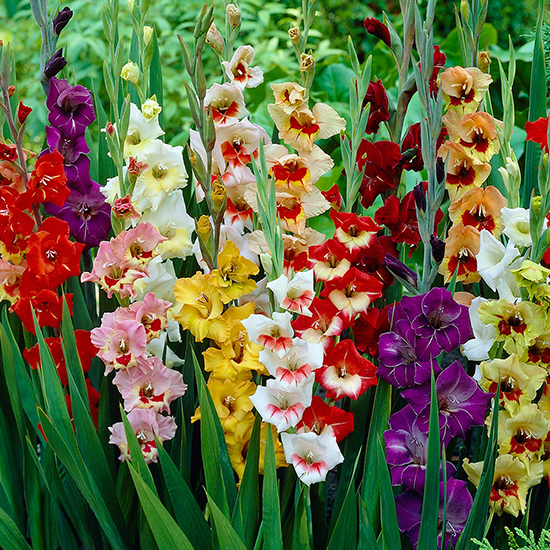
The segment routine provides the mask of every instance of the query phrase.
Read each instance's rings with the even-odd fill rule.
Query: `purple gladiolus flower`
[[[461,344],[473,337],[467,307],[460,305],[454,301],[450,292],[441,288],[434,288],[422,296],[405,297],[401,300],[400,305],[411,322],[411,327],[416,335],[424,339],[426,347],[433,356],[437,356],[442,351],[450,352]]]
[[[99,246],[100,242],[106,239],[111,228],[110,207],[100,190],[100,185],[91,181],[92,185],[86,190],[73,188],[63,207],[59,207],[51,203],[46,203],[45,208],[47,213],[65,221],[69,224],[71,234],[77,241],[85,244],[87,248]]]
[[[415,335],[408,320],[402,319],[394,322],[394,331],[382,334],[379,340],[379,365],[377,373],[380,377],[396,387],[403,388],[421,384],[429,380],[432,368],[437,375],[441,370],[436,360],[430,357],[420,338]]]
[[[417,416],[409,405],[390,416],[389,423],[391,429],[384,433],[386,445],[386,455],[390,470],[393,485],[402,485],[408,490],[423,491],[425,482],[427,459],[427,448],[428,440],[427,436],[418,426],[416,421]],[[446,462],[447,477],[452,476],[456,470],[452,463]]]
[[[90,92],[82,86],[70,86],[66,80],[52,77],[49,83],[50,85],[47,100],[47,107],[50,112],[48,119],[51,124],[60,130],[70,139],[83,134],[85,130],[95,119],[93,104]]]
[[[446,513],[445,538],[445,548],[453,548],[464,528],[473,503],[473,499],[468,491],[466,481],[450,479],[447,482],[447,499],[444,503],[443,483],[440,484],[440,501],[438,517],[438,548],[441,547],[441,541],[443,534],[443,521],[444,509]],[[397,517],[400,530],[408,535],[414,548],[417,546],[422,512],[423,496],[415,492],[408,491],[396,496],[396,505]]]
[[[483,392],[478,386],[475,380],[468,376],[460,362],[456,361],[440,373],[436,381],[436,390],[439,413],[439,423],[442,441],[457,436],[464,437],[468,429],[473,425],[480,425],[484,423],[486,413],[493,394]],[[430,409],[430,384],[426,383],[420,386],[411,388],[402,392],[403,397],[407,400],[418,417],[418,427],[426,433],[428,432]]]

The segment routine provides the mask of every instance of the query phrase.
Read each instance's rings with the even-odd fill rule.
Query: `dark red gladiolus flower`
[[[27,332],[35,334],[35,329],[31,311],[33,308],[40,327],[48,326],[58,328],[61,322],[63,298],[59,297],[53,290],[44,289],[34,295],[20,298],[10,309],[17,314]],[[72,294],[64,294],[71,316],[73,307]]]
[[[388,102],[389,103],[387,94],[380,78],[378,81],[370,81],[363,105],[363,109],[366,108],[367,104],[370,104],[369,115],[366,130],[366,134],[378,133],[381,122],[389,120]]]
[[[392,285],[394,281],[394,277],[385,265],[384,261],[387,254],[398,256],[398,252],[394,244],[388,235],[383,237],[377,237],[373,243],[367,248],[360,251],[356,256],[353,265],[360,271],[374,277],[380,281],[386,288]]]
[[[304,412],[301,421],[296,425],[297,433],[309,432],[312,431],[320,435],[323,433],[332,433],[338,442],[354,430],[354,418],[353,413],[344,411],[337,407],[326,404],[323,399],[317,396],[313,396],[311,404]]]
[[[368,360],[360,355],[350,339],[346,339],[338,343],[325,357],[324,365],[315,371],[316,381],[320,383],[327,392],[327,398],[337,400],[345,396],[355,400],[366,391],[369,387],[377,384],[376,367]]]
[[[28,209],[33,204],[47,202],[51,202],[59,206],[63,206],[70,192],[66,184],[67,180],[64,169],[63,161],[63,157],[56,149],[51,153],[45,153],[37,159],[34,170],[31,174],[28,184],[26,192],[21,195],[18,202],[18,206],[23,209]]]
[[[533,122],[526,122],[525,128],[527,135],[526,139],[533,142],[538,143],[545,152],[549,154],[548,135],[548,126],[550,117],[544,118],[540,117],[537,121]]]
[[[11,162],[15,161],[18,157],[17,151],[15,146],[11,146],[1,143],[0,144],[0,160],[6,160]]]
[[[362,353],[368,352],[371,356],[378,357],[378,343],[380,335],[390,330],[390,324],[388,318],[388,308],[391,306],[387,306],[381,311],[376,308],[371,306],[356,319],[353,328],[354,343],[357,349]]]
[[[444,68],[447,58],[445,54],[441,51],[438,45],[433,45],[433,70],[432,75],[430,81],[430,92],[436,95],[438,90],[437,77],[440,71]]]
[[[401,151],[403,156],[402,161],[402,167],[406,170],[410,170],[418,172],[422,170],[424,166],[421,147],[421,127],[420,123],[415,123],[409,127],[409,129],[403,140],[401,147]]]
[[[367,17],[364,22],[364,26],[368,33],[375,36],[381,40],[389,47],[391,47],[391,38],[389,30],[385,24],[381,22],[377,19],[372,17]]]
[[[396,178],[396,169],[401,159],[401,153],[398,145],[391,141],[380,141],[373,143],[367,140],[363,140],[358,150],[357,159],[358,169],[361,170],[365,169],[363,180],[359,191],[361,196],[361,204],[366,208],[372,205],[378,195],[385,192],[394,187]]]
[[[26,120],[29,115],[32,111],[32,108],[25,106],[20,100],[17,112],[17,117],[20,124],[23,124]]]
[[[22,276],[21,286],[23,294],[29,294],[29,290],[36,292],[41,288],[55,289],[72,276],[80,275],[80,259],[84,244],[69,241],[69,225],[64,221],[54,218],[48,218],[43,222],[38,231],[30,236],[28,240],[28,249],[26,256],[28,267]]]

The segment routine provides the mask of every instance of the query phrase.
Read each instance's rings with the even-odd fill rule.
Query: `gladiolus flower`
[[[353,431],[354,423],[354,418],[353,413],[344,411],[337,407],[327,405],[319,396],[313,396],[311,405],[304,412],[302,418],[296,427],[298,433],[303,433],[314,432],[318,435],[329,434],[334,435],[337,441],[340,441]]]
[[[443,98],[446,103],[448,108],[454,109],[463,114],[475,112],[486,93],[492,81],[492,77],[488,74],[484,73],[476,67],[464,68],[457,66],[446,69],[440,76],[441,87],[443,92]]]
[[[526,122],[525,129],[527,133],[526,140],[532,141],[536,143],[540,144],[541,148],[545,153],[549,153],[548,138],[548,127],[549,117],[545,118],[541,117],[537,121],[533,122]]]
[[[280,357],[284,356],[292,346],[293,330],[290,323],[292,318],[290,313],[286,312],[282,313],[275,312],[271,319],[264,316],[255,314],[241,321],[248,333],[250,340],[262,345],[266,349],[272,351]]]
[[[452,226],[449,231],[449,235],[445,247],[445,256],[439,268],[439,272],[444,275],[445,283],[448,283],[457,271],[457,281],[462,281],[466,283],[479,282],[480,276],[477,271],[477,267],[476,256],[479,251],[479,244],[480,234],[478,230],[472,226],[465,226],[461,223]]]

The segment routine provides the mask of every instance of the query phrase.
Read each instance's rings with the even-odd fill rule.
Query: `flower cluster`
[[[45,203],[45,209],[47,213],[65,221],[69,224],[71,236],[88,247],[98,246],[108,235],[111,228],[110,217],[110,209],[101,192],[101,186],[90,178],[90,160],[87,156],[90,150],[86,142],[85,131],[96,118],[90,92],[82,86],[70,86],[66,80],[53,77],[49,79],[49,90],[46,104],[49,111],[48,119],[51,125],[46,128],[46,137],[50,153],[57,149],[62,155],[69,194],[62,205],[53,201]]]
[[[448,290],[435,288],[425,294],[403,298],[400,303],[391,307],[388,313],[392,331],[380,335],[378,376],[402,390],[401,394],[408,403],[405,408],[393,414],[389,419],[390,429],[385,432],[387,458],[393,485],[403,485],[406,491],[396,498],[399,525],[416,546],[419,532],[422,498],[426,478],[427,448],[431,393],[430,379],[433,371],[437,398],[440,438],[446,447],[454,437],[464,437],[472,425],[483,425],[492,394],[482,392],[458,360],[442,370],[437,358],[441,354],[455,350],[472,336],[467,307],[456,302]],[[472,502],[464,481],[449,479],[447,490],[447,503],[443,502],[441,509],[447,508],[447,524],[440,529],[439,536],[445,538],[447,544],[454,544],[465,524]],[[455,467],[447,461],[446,467],[448,476],[454,475]]]

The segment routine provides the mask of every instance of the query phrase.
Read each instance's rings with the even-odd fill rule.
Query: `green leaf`
[[[212,549],[212,536],[210,528],[193,494],[184,480],[175,464],[161,444],[157,441],[157,446],[160,464],[165,483],[174,512],[177,521],[182,530],[188,538],[193,547],[208,550]]]
[[[358,550],[375,550],[378,546],[373,527],[367,511],[367,507],[361,496],[358,496],[359,516],[359,533]]]
[[[154,41],[152,62],[150,68],[150,83],[149,87],[151,96],[156,95],[157,102],[163,107],[163,88],[162,65],[156,30],[154,28],[152,39]],[[158,120],[161,128],[164,128],[164,109],[159,113]]]
[[[201,415],[200,424],[202,457],[204,468],[207,491],[228,519],[236,501],[236,486],[233,471],[229,457],[225,440],[218,416],[205,382],[194,351],[193,352],[193,360],[195,371],[195,377],[197,382]]]
[[[26,541],[14,522],[4,510],[0,507],[0,547],[4,550],[33,550]]]
[[[439,414],[434,374],[432,369],[431,378],[431,392],[430,415],[428,438],[426,482],[423,501],[422,512],[418,544],[419,548],[437,548],[437,530],[439,507],[440,440],[439,435]]]
[[[295,499],[296,503],[294,517],[292,548],[294,550],[308,550],[313,547],[311,514],[310,497],[310,487],[298,481],[295,491],[296,494]]]
[[[259,470],[260,444],[261,418],[257,414],[255,420],[247,450],[245,468],[238,493],[236,502],[231,521],[234,528],[241,536],[246,546],[249,548],[253,547],[256,539],[260,520]]]
[[[133,481],[142,507],[156,542],[158,546],[159,550],[196,550],[158,498],[145,481],[144,481],[131,463],[127,464]]]
[[[380,500],[381,532],[384,543],[384,547],[393,550],[397,550],[401,548],[400,533],[397,520],[395,501],[389,472],[384,451],[384,440],[381,434],[378,437],[378,469],[380,485]],[[417,546],[420,548],[433,548],[431,547]]]
[[[281,519],[278,487],[277,482],[276,463],[274,447],[271,425],[269,425],[266,434],[266,439],[264,459],[264,474],[262,498],[263,502],[262,509],[262,523],[264,531],[268,536],[264,537],[263,550],[283,550],[283,545]]]
[[[485,534],[485,529],[489,504],[490,495],[493,483],[497,444],[499,400],[495,398],[489,437],[480,480],[470,513],[464,529],[456,545],[455,550],[477,550],[479,546],[471,541],[474,538],[482,540]],[[495,395],[500,395],[500,383],[499,381]]]
[[[232,526],[226,515],[220,509],[212,498],[207,494],[208,502],[213,519],[214,529],[219,544],[219,548],[225,550],[246,550],[246,548],[238,534]]]
[[[539,0],[538,5],[537,27],[535,35],[533,59],[529,95],[529,112],[528,121],[536,121],[538,118],[546,116],[546,72],[544,50],[542,36],[542,29],[544,9],[544,4],[543,0]],[[541,153],[540,146],[532,141],[527,141],[525,149],[526,153],[525,166],[525,175],[523,183],[522,197],[523,208],[529,208],[531,196],[533,189],[537,195],[538,166]]]
[[[340,63],[336,63],[328,66],[316,80],[316,87],[326,92],[328,96],[329,102],[334,102],[349,103],[349,87],[350,79],[355,77],[354,71],[348,67]]]

